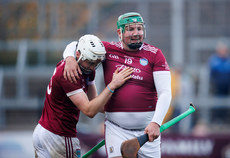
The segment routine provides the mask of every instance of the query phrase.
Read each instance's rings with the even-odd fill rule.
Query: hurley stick
[[[145,134],[136,138],[131,139],[123,142],[121,146],[121,151],[123,158],[137,158],[137,154],[139,149],[149,140],[148,135],[149,134]],[[160,127],[160,132],[162,132],[168,128],[181,120],[189,115],[195,111],[195,108],[193,104],[191,103],[190,102],[190,106],[188,110],[176,117],[164,124]]]
[[[86,158],[96,151],[104,145],[105,143],[104,139],[96,145],[90,150],[85,154],[81,157],[83,158]]]

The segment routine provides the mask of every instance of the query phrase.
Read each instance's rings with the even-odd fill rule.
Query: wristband
[[[114,90],[111,90],[108,85],[107,87],[111,93],[114,93]]]

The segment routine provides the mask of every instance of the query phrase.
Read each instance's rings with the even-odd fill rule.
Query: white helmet
[[[100,39],[94,35],[88,34],[83,36],[79,39],[79,41],[77,47],[77,52],[78,50],[81,54],[79,58],[78,57],[78,61],[83,60],[87,60],[85,59],[92,61],[100,59],[100,60],[104,60],[105,58],[106,51],[104,46]]]

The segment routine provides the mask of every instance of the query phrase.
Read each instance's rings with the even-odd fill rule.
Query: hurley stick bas
[[[145,134],[143,135],[138,137],[125,141],[121,144],[121,153],[123,157],[124,158],[137,158],[137,154],[139,149],[149,140],[148,135],[149,134]],[[195,108],[193,104],[191,103],[190,102],[190,106],[188,110],[176,117],[164,124],[160,127],[160,132],[162,132],[173,125],[189,115],[195,111]]]

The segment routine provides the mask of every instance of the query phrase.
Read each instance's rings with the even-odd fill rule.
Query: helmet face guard
[[[119,17],[117,23],[117,29],[120,29],[121,31],[121,35],[122,33],[121,41],[122,39],[124,43],[131,49],[136,49],[141,47],[142,43],[143,42],[133,43],[128,43],[124,42],[123,37],[124,32],[125,34],[125,28],[135,24],[138,25],[142,25],[143,29],[143,39],[145,38],[146,34],[145,27],[143,19],[139,13],[133,12],[129,12],[131,13],[126,13],[120,16]]]

